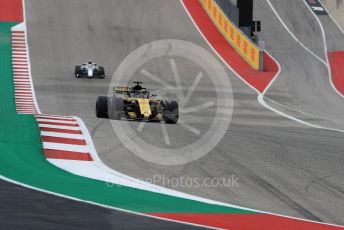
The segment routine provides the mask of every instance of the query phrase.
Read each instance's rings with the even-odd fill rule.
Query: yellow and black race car
[[[157,95],[150,95],[150,93],[147,89],[142,87],[142,82],[134,82],[135,86],[131,87],[125,86],[114,87],[114,93],[112,97],[103,96],[99,96],[96,103],[96,116],[99,118],[107,118],[117,120],[119,120],[123,118],[128,119],[137,120],[160,121],[164,121],[165,123],[174,124],[178,122],[179,114],[179,109],[177,101],[170,101],[151,98]]]

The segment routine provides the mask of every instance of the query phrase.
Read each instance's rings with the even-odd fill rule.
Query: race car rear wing
[[[130,88],[127,86],[115,86],[114,88],[113,86],[113,91],[116,93],[125,93],[130,91]]]

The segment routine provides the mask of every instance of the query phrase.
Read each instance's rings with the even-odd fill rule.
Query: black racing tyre
[[[179,116],[179,107],[177,102],[175,101],[163,101],[161,102],[163,111],[162,109],[163,120],[168,124],[175,124],[178,122]]]
[[[99,118],[109,118],[108,111],[108,101],[109,101],[107,96],[99,96],[96,103],[96,116]]]
[[[75,66],[75,76],[76,78],[80,78],[82,73],[81,68],[81,66]]]
[[[99,73],[98,73],[100,78],[104,79],[105,77],[105,70],[103,66],[99,66]]]
[[[111,102],[109,104],[109,115],[110,119],[119,120],[124,116],[124,106],[123,99],[120,97],[116,97],[115,95],[111,98]]]

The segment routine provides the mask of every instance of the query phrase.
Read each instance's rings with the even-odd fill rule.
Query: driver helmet
[[[133,90],[142,90],[142,86],[141,85],[137,85],[133,87]]]

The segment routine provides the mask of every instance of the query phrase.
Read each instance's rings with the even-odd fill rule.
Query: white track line
[[[299,109],[284,105],[270,98],[265,96],[264,98],[265,98],[273,103],[285,108],[285,109],[299,113],[312,117],[319,119],[321,119],[344,124],[344,121],[342,121],[334,119],[327,117],[325,117],[314,114],[300,110]]]
[[[266,103],[264,99],[265,94],[274,82],[280,76],[281,68],[281,67],[278,61],[272,56],[268,53],[273,60],[278,64],[279,70],[275,77],[270,83],[267,88],[266,88],[262,94],[258,94],[258,96],[257,98],[259,103],[266,108],[275,113],[286,118],[294,121],[301,124],[312,127],[313,128],[322,129],[326,130],[339,132],[344,133],[344,130],[339,129],[329,128],[322,126],[313,124],[308,122],[289,115],[279,110],[274,108]],[[299,111],[303,113],[308,113],[306,112],[302,112],[300,109]]]
[[[74,139],[83,140],[85,139],[83,134],[73,134],[65,133],[55,132],[45,131],[41,131],[41,136],[58,137],[65,138],[69,138]]]
[[[51,119],[47,118],[38,118],[36,119],[38,123],[43,122],[49,122],[58,123],[62,125],[65,124],[77,125],[79,124],[75,121],[77,120],[68,120],[70,121],[64,120]]]
[[[43,148],[46,149],[58,150],[65,151],[77,152],[84,153],[89,153],[90,151],[89,147],[86,145],[81,145],[65,144],[49,142],[43,142]]]
[[[284,117],[292,120],[301,124],[309,126],[315,128],[321,128],[327,130],[340,132],[344,132],[343,130],[339,129],[335,129],[317,125],[313,124],[310,123],[289,115],[272,107],[265,102],[264,100],[264,96],[278,76],[279,76],[281,69],[281,67],[277,60],[268,53],[271,58],[277,63],[278,63],[279,68],[279,72],[266,88],[262,94],[263,95],[258,95],[258,100],[261,105],[274,112]],[[314,15],[317,18],[318,22],[321,26],[322,36],[323,34],[324,50],[326,59],[325,63],[322,59],[321,62],[327,67],[331,86],[338,94],[338,95],[342,96],[337,90],[334,86],[332,81],[330,65],[329,66],[328,61],[326,39],[326,37],[324,41],[324,36],[325,34],[322,26],[319,19],[317,17],[312,10],[311,10],[306,2],[304,2],[307,6],[308,8]],[[295,40],[312,55],[319,60],[320,57],[317,56],[298,40],[296,36],[291,32],[277,12],[271,3],[270,0],[266,0],[269,5],[276,16],[290,35]],[[303,113],[307,113],[300,110]],[[312,116],[316,116],[318,115],[314,115]]]
[[[59,129],[74,130],[79,130],[77,131],[81,130],[80,127],[76,127],[68,126],[59,125],[43,124],[39,124],[37,125],[41,128],[50,128]]]
[[[324,50],[325,54],[328,72],[329,80],[331,86],[337,94],[343,98],[344,98],[344,95],[340,92],[338,90],[334,84],[333,81],[332,76],[332,72],[328,57],[328,54],[327,41],[324,29],[322,24],[319,18],[310,7],[305,0],[303,0],[304,3],[309,10],[316,19],[320,27],[322,35],[323,41]]]
[[[286,30],[297,43],[301,46],[308,52],[322,63],[326,66],[327,66],[327,62],[321,58],[312,51],[301,42],[294,34],[289,28],[278,13],[271,2],[269,1],[271,0],[266,0],[272,10],[280,22]],[[324,55],[327,56],[327,54]]]

